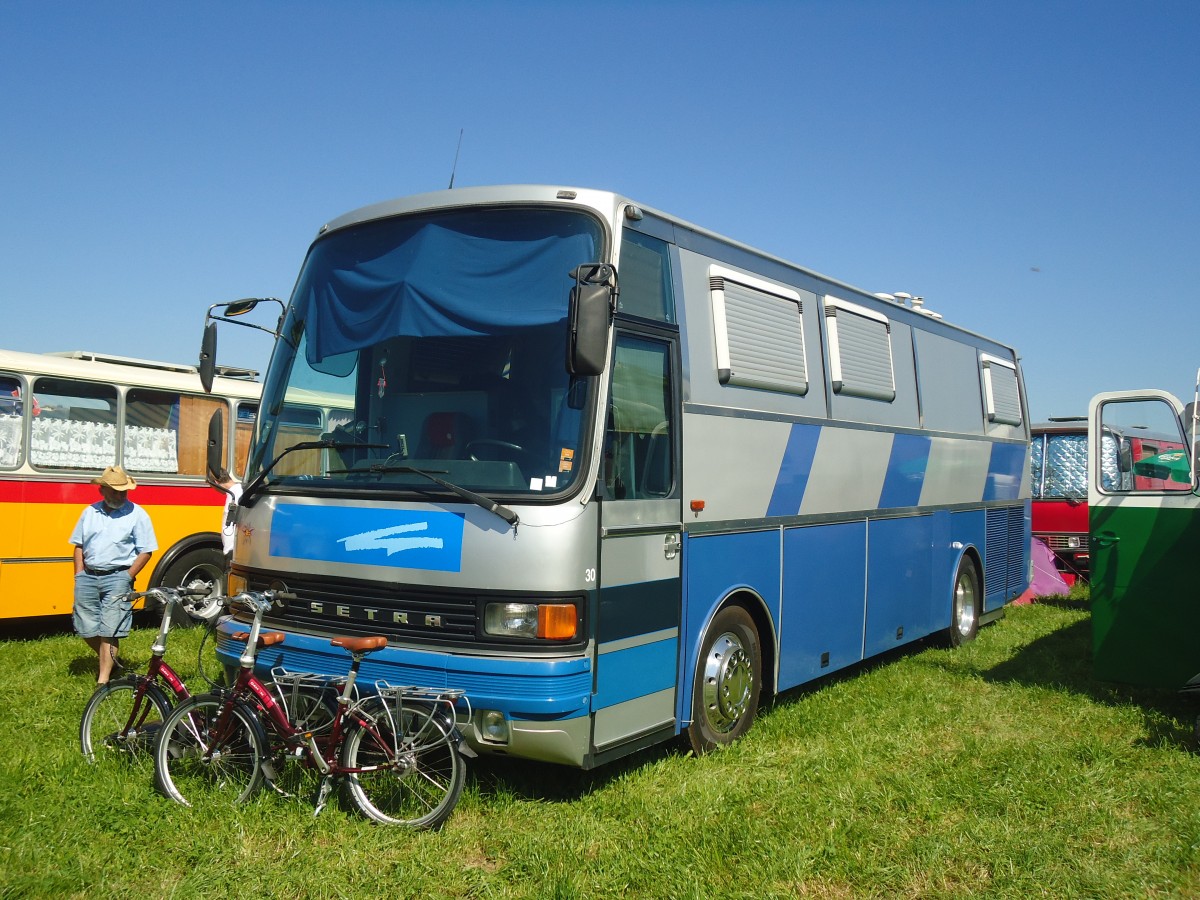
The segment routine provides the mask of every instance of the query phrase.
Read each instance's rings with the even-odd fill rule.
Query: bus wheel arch
[[[959,559],[951,589],[951,622],[947,634],[948,643],[952,647],[959,647],[974,640],[978,632],[983,603],[982,567],[976,554],[973,549],[968,549]]]
[[[701,754],[731,743],[747,732],[754,721],[764,690],[764,658],[762,628],[752,613],[754,606],[741,600],[733,600],[722,605],[708,623],[699,646],[691,693],[690,725],[686,729],[686,736],[693,752]]]

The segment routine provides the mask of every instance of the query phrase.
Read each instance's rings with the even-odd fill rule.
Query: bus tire
[[[979,576],[974,561],[965,555],[960,562],[956,573],[951,601],[952,605],[952,619],[948,634],[948,642],[951,647],[958,647],[973,641],[978,631],[982,600]]]
[[[762,656],[758,632],[748,612],[740,606],[732,605],[721,609],[710,623],[701,646],[692,689],[692,721],[686,730],[689,744],[697,755],[731,743],[746,733],[754,721],[761,692]]]
[[[157,582],[157,586],[174,587],[185,587],[208,586],[210,595],[223,594],[225,590],[226,557],[219,549],[210,547],[200,547],[186,552],[171,562]],[[196,623],[178,603],[172,613],[172,627],[187,627]]]

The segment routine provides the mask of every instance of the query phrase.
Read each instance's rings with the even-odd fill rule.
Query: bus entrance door
[[[601,470],[601,537],[593,718],[593,751],[598,760],[632,742],[655,742],[674,729],[681,606],[681,519],[679,499],[672,343],[618,332]]]

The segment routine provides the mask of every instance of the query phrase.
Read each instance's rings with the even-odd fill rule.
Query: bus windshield
[[[604,233],[598,220],[578,212],[512,207],[431,213],[380,220],[335,231],[315,243],[300,275],[264,389],[262,416],[248,474],[252,478],[270,466],[265,485],[303,484],[304,490],[446,492],[414,468],[473,491],[530,497],[560,494],[571,487],[582,461],[589,379],[572,378],[566,370],[567,310],[572,268],[602,258]],[[297,396],[327,397],[327,430],[304,436],[288,425]],[[270,462],[300,440],[322,444],[289,454],[285,465]]]

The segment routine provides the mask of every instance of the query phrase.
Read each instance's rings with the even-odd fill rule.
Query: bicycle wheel
[[[348,772],[345,783],[349,800],[367,817],[378,823],[436,829],[449,817],[463,790],[466,768],[450,732],[450,726],[434,707],[413,703],[383,705],[381,700],[358,715],[345,740],[342,762]]]
[[[81,718],[79,735],[81,751],[91,763],[107,766],[124,766],[137,773],[149,775],[153,762],[154,742],[171,705],[165,694],[157,685],[141,676],[126,676],[97,689],[86,705]]]
[[[267,743],[263,728],[253,710],[241,703],[218,694],[205,694],[183,702],[170,713],[164,722],[154,752],[154,778],[157,789],[172,800],[187,806],[214,803],[240,804],[250,798],[262,784],[261,767]]]

